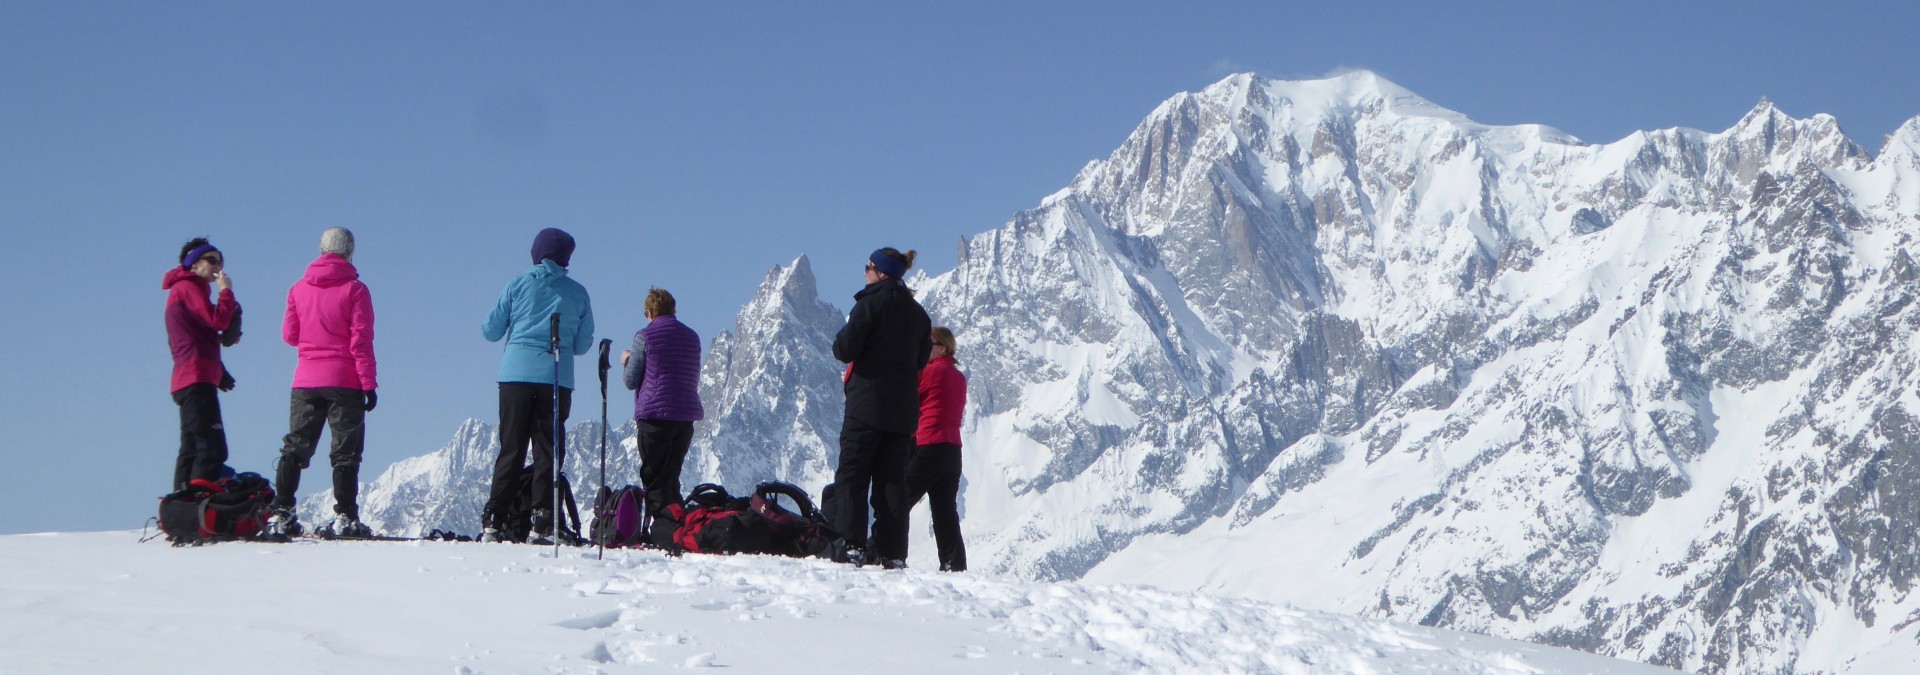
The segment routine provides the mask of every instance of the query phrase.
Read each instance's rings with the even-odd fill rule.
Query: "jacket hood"
[[[176,266],[170,269],[163,278],[161,289],[169,290],[174,286],[182,282],[196,282],[204,287],[208,283],[197,275],[190,271]]]
[[[528,272],[529,275],[539,279],[550,280],[554,277],[568,277],[568,269],[560,265],[551,259],[543,259]]]
[[[900,279],[890,277],[866,285],[863,289],[855,294],[854,298],[858,300],[867,296],[884,291],[896,289],[910,293],[912,292]]]
[[[357,269],[346,259],[336,254],[326,252],[309,265],[303,277],[304,282],[321,287],[332,287],[358,280]]]

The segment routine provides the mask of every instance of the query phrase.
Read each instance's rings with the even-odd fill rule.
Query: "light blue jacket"
[[[549,348],[550,315],[560,313],[560,387],[574,389],[573,357],[587,353],[593,346],[594,323],[588,293],[582,285],[567,277],[567,269],[550,260],[544,260],[510,282],[482,326],[482,335],[489,341],[507,340],[497,382],[553,384],[554,357]]]

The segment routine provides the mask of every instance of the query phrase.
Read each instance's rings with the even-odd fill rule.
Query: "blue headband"
[[[181,260],[181,268],[190,270],[192,267],[201,257],[210,252],[217,252],[220,250],[209,243],[201,245],[189,251],[187,255]]]
[[[886,253],[884,248],[875,251],[870,255],[869,260],[876,270],[892,278],[898,279],[902,277],[907,269],[906,264]]]

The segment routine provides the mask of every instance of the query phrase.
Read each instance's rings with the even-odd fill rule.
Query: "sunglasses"
[[[865,265],[865,271],[871,272],[877,271],[873,263],[870,262]]]
[[[204,256],[199,260],[207,262],[215,266],[223,266],[223,259],[217,256],[210,255],[208,256]]]

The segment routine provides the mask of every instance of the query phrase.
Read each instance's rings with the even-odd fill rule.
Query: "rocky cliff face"
[[[1721,134],[1673,128],[1592,146],[1545,127],[1485,127],[1368,73],[1317,82],[1276,82],[1241,76],[1162,104],[1115,153],[1003,228],[971,238],[957,270],[923,282],[930,312],[959,329],[975,402],[967,436],[971,460],[968,522],[999,573],[1208,588],[1572,646],[1694,670],[1764,672],[1845,667],[1847,633],[1914,635],[1906,534],[1915,524],[1902,452],[1912,429],[1912,240],[1920,215],[1911,123],[1875,158],[1845,138],[1832,118],[1793,119],[1766,102]]]

